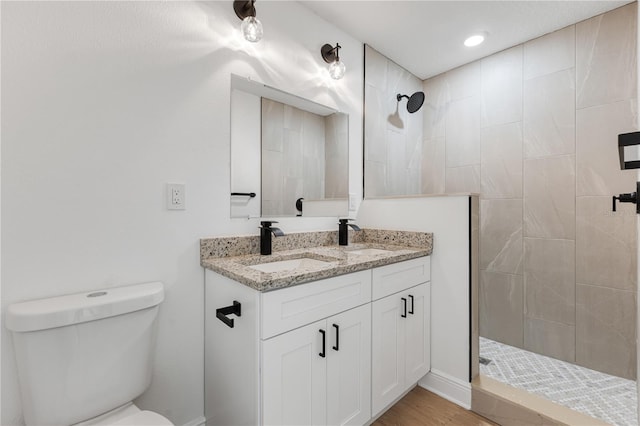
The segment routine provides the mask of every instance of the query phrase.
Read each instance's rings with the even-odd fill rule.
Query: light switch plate
[[[185,184],[173,183],[167,183],[167,210],[185,210]]]

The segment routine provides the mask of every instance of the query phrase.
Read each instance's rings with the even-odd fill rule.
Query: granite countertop
[[[337,243],[337,231],[310,232],[291,234],[273,239],[273,254],[265,256],[259,254],[259,236],[227,237],[201,239],[201,266],[262,292],[283,288],[303,283],[382,266],[432,254],[432,233],[364,229],[359,232],[350,231],[350,245],[341,247]],[[274,272],[262,272],[250,266],[295,259],[312,259],[300,261],[300,265],[291,269]],[[365,249],[379,249],[387,252],[357,254],[353,252]]]

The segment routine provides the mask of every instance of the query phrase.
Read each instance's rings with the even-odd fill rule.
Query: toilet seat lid
[[[157,413],[150,411],[141,411],[129,416],[123,418],[112,424],[114,426],[175,426],[169,420]]]

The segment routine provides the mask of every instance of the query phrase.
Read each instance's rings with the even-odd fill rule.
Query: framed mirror
[[[240,76],[231,75],[231,218],[301,216],[346,216],[348,209],[348,115],[331,108]]]

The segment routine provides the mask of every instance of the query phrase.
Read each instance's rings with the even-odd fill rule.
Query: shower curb
[[[472,380],[472,397],[471,410],[480,415],[504,426],[514,425],[577,425],[610,426],[610,424],[575,411],[538,396],[513,387],[483,375],[479,375]]]

